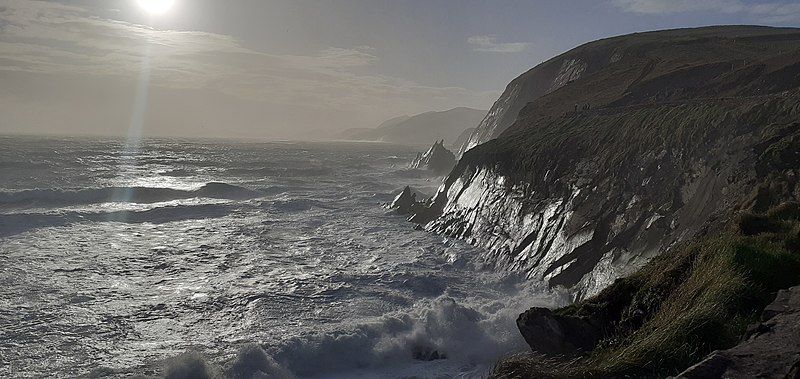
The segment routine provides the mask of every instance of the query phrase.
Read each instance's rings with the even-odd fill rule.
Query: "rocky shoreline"
[[[768,212],[800,199],[797,179],[800,107],[800,30],[758,27],[713,27],[633,34],[589,43],[545,62],[512,81],[462,150],[460,159],[432,199],[408,199],[400,211],[427,230],[462,239],[486,249],[485,259],[499,268],[523,272],[530,278],[572,291],[576,305],[560,310],[533,309],[521,315],[517,325],[534,352],[546,358],[512,358],[498,365],[497,377],[525,377],[533,373],[546,377],[677,375],[715,349],[718,357],[686,374],[712,366],[722,374],[744,368],[719,364],[739,356],[734,345],[775,293],[761,292],[745,306],[724,302],[743,297],[750,286],[766,286],[775,290],[799,284],[800,277],[775,284],[739,270],[740,246],[748,246],[760,254],[777,254],[791,268],[798,248],[790,244],[794,217],[774,219]],[[648,346],[655,333],[691,333],[672,329],[688,328],[706,317],[716,321],[725,338],[699,335],[691,353],[679,346]],[[720,275],[742,285],[735,290],[707,278],[705,287],[688,282],[704,277],[690,268],[698,265],[698,259],[712,259],[730,271]],[[732,321],[718,320],[684,297],[687,290],[725,308]],[[692,317],[679,326],[659,319],[668,304],[683,304]],[[742,215],[784,226],[751,234]],[[632,350],[641,353],[623,365],[609,355]],[[641,275],[659,269],[676,276],[650,281]],[[777,239],[783,244],[779,253],[764,247]],[[775,361],[772,365],[779,371],[788,363]],[[660,357],[657,365],[642,357]],[[561,366],[569,361],[578,371]],[[677,344],[684,339],[674,335],[671,341]],[[727,298],[714,291],[731,291]]]

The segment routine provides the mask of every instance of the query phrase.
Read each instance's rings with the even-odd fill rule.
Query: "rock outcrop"
[[[409,166],[412,169],[423,169],[428,170],[438,175],[444,175],[450,172],[456,163],[455,155],[451,151],[444,147],[444,139],[436,142],[424,153],[418,153],[416,157]]]
[[[570,356],[583,352],[590,351],[603,337],[601,330],[602,326],[597,319],[586,317],[556,314],[549,308],[532,308],[520,315],[517,321],[517,325],[522,335],[533,351],[548,355],[557,355]]]
[[[493,371],[494,378],[661,377],[678,373],[715,351],[705,362],[684,373],[684,377],[797,376],[797,314],[766,309],[769,320],[753,328],[747,340],[734,348],[748,322],[752,322],[778,290],[800,284],[800,66],[800,29],[729,26],[642,33],[606,39],[583,45],[542,64],[513,80],[462,149],[461,158],[432,198],[406,206],[411,219],[433,232],[462,239],[485,248],[483,260],[501,268],[525,273],[528,278],[568,289],[574,296],[574,305],[554,310],[534,308],[522,314],[516,323],[534,353],[503,360]],[[785,308],[792,308],[793,292],[781,294]],[[772,359],[758,363],[757,355]]]
[[[421,225],[429,222],[439,216],[445,199],[441,196],[420,200],[424,195],[408,186],[406,186],[394,199],[391,203],[383,205],[392,210],[397,213],[395,214],[409,216],[407,220]]]
[[[406,186],[401,192],[396,195],[392,202],[384,205],[386,207],[393,210],[401,215],[407,215],[419,211],[424,205],[424,203],[417,200],[418,192],[414,190],[409,186]]]
[[[544,63],[513,81],[480,125],[472,142],[481,144],[466,151],[430,203],[426,217],[417,217],[431,231],[463,239],[487,249],[486,260],[502,268],[527,272],[528,277],[573,289],[577,300],[595,294],[621,276],[632,273],[645,262],[700,233],[720,228],[757,185],[771,186],[772,177],[785,177],[785,183],[794,183],[797,156],[800,110],[800,30],[757,27],[713,27],[635,34],[589,43]],[[795,184],[769,190],[770,196],[790,197]]]
[[[743,342],[733,348],[713,352],[705,359],[677,376],[680,379],[749,378],[786,378],[791,379],[800,378],[800,287],[793,287],[779,292],[774,302],[767,306],[762,315],[762,322],[751,326]]]

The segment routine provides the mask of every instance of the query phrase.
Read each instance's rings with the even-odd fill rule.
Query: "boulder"
[[[602,337],[600,326],[590,318],[555,314],[551,309],[534,307],[521,314],[517,320],[517,325],[522,335],[533,351],[545,355],[564,355],[568,356],[575,355],[592,349]]]

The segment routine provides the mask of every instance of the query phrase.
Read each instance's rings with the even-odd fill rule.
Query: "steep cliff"
[[[762,75],[761,71],[771,64],[768,60],[791,52],[797,29],[744,26],[726,26],[641,33],[605,39],[585,44],[540,64],[513,80],[494,104],[467,141],[461,147],[459,155],[476,146],[497,137],[515,123],[518,113],[527,106],[531,112],[556,114],[565,111],[612,104],[616,105],[640,102],[643,98],[663,100],[676,97],[684,98],[690,94],[680,92],[693,87],[701,87],[707,78],[724,79],[728,83],[733,79],[739,79],[753,85],[759,85],[753,79]],[[714,90],[702,91],[689,96],[734,95],[746,92],[758,93],[758,88],[748,88],[745,92],[741,86],[722,88],[718,86]],[[792,84],[779,82],[764,83],[774,88],[781,87],[790,88]],[[770,78],[778,79],[782,73],[777,73]]]
[[[796,147],[800,109],[800,30],[757,27],[713,27],[637,34],[603,40],[576,48],[537,67],[513,81],[478,128],[472,142],[485,142],[465,152],[434,198],[427,202],[427,211],[412,217],[432,231],[460,238],[487,248],[486,260],[502,268],[525,271],[528,276],[573,289],[577,299],[595,294],[619,277],[633,272],[648,260],[697,235],[720,229],[758,184],[769,185],[771,178],[798,163],[798,156],[785,146]]]

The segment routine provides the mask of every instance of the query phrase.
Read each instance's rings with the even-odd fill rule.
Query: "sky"
[[[0,134],[27,134],[206,137],[270,140],[335,138],[337,132],[350,127],[373,127],[389,117],[464,106],[487,110],[510,80],[541,62],[581,44],[601,38],[641,31],[722,24],[751,24],[800,27],[800,0],[562,0],[538,1],[492,0],[174,0],[174,6],[163,14],[148,13],[136,0],[78,0],[66,1],[0,0]]]

